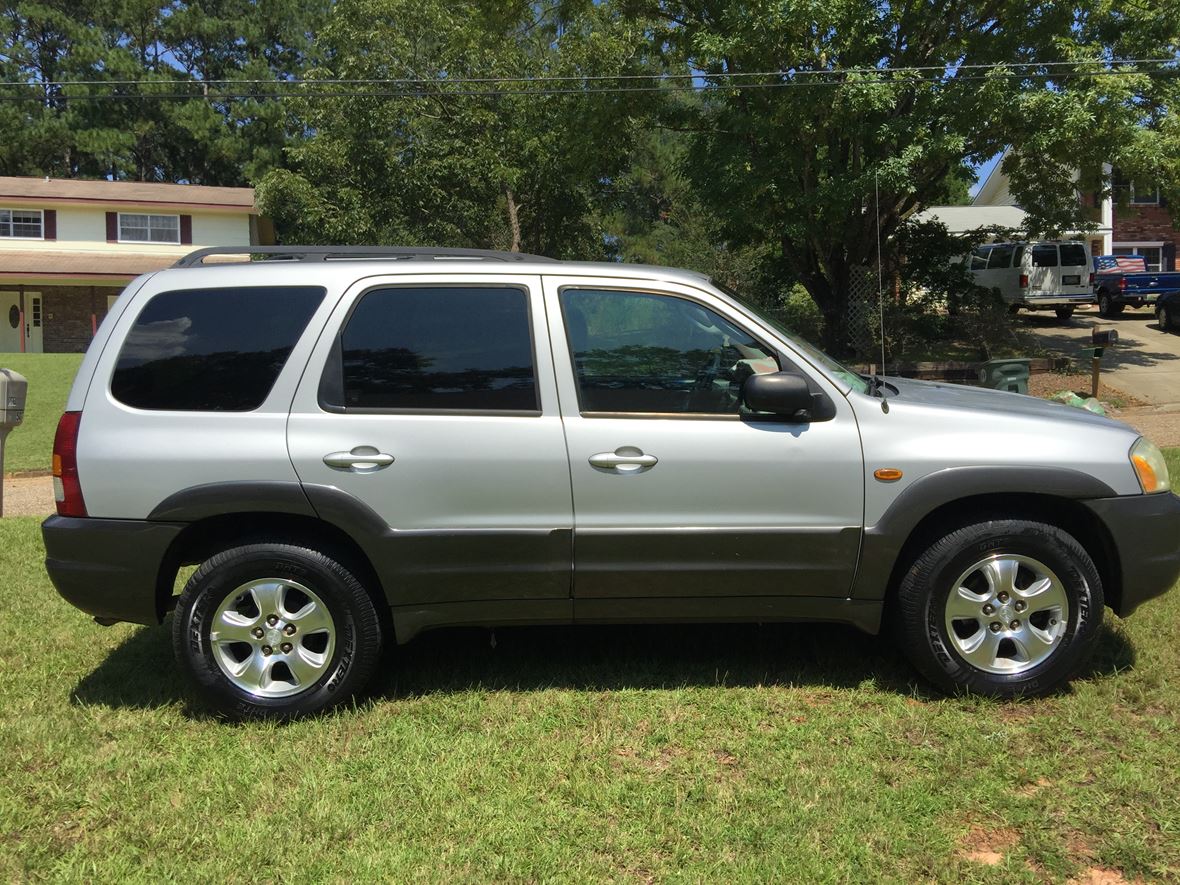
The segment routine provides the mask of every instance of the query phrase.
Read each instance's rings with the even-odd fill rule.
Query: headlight
[[[1130,459],[1144,493],[1154,493],[1170,490],[1170,480],[1167,464],[1159,448],[1146,438],[1140,438],[1130,450]]]

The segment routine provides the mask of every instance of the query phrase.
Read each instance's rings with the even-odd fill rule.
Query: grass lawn
[[[896,653],[879,641],[836,626],[708,626],[502,630],[493,649],[486,631],[439,631],[398,652],[372,698],[341,714],[286,726],[221,724],[193,708],[172,662],[166,628],[98,627],[57,597],[42,570],[37,520],[0,520],[0,748],[0,880],[357,880],[931,880],[1005,883],[1088,876],[1100,869],[1153,880],[1180,878],[1180,648],[1176,642],[1180,591],[1148,604],[1125,623],[1111,617],[1092,671],[1065,695],[1033,702],[1001,703],[930,695]]]
[[[30,382],[24,422],[9,435],[5,448],[4,471],[8,473],[48,473],[51,468],[53,438],[59,418],[64,410],[70,387],[82,358],[82,354],[0,354],[0,367],[12,369],[24,375]]]

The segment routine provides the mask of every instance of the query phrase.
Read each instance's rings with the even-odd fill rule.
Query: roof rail
[[[217,255],[243,255],[245,261],[251,261],[253,256],[264,256],[264,260],[275,261],[316,262],[367,259],[414,260],[455,259],[465,260],[551,262],[557,259],[523,253],[476,249],[367,246],[310,246],[283,245],[279,246],[224,246],[204,248],[192,252],[175,262],[174,267],[187,268],[203,266],[207,257]]]

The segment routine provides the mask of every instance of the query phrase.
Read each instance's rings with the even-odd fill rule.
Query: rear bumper
[[[1094,296],[1090,294],[1078,294],[1074,295],[1056,294],[1055,295],[1033,296],[1026,296],[1020,303],[1027,307],[1047,307],[1088,305],[1094,302]]]
[[[1126,617],[1144,602],[1169,590],[1180,576],[1180,498],[1171,493],[1149,495],[1136,495],[1097,499],[1083,502],[1104,524],[1117,550],[1121,580],[1121,594],[1112,607],[1119,616]]]
[[[159,623],[164,613],[160,601],[171,595],[171,588],[159,588],[162,561],[171,543],[183,528],[183,524],[52,516],[43,523],[42,530],[46,551],[46,569],[56,589],[64,599],[82,611],[104,620],[151,624]]]

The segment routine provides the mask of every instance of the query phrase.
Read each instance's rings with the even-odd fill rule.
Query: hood
[[[938,382],[933,382],[891,377],[886,380],[899,392],[891,397],[898,404],[917,404],[934,406],[944,410],[948,408],[998,413],[1007,416],[1020,416],[1118,428],[1135,432],[1125,424],[1089,411],[1034,397],[1004,391]]]

